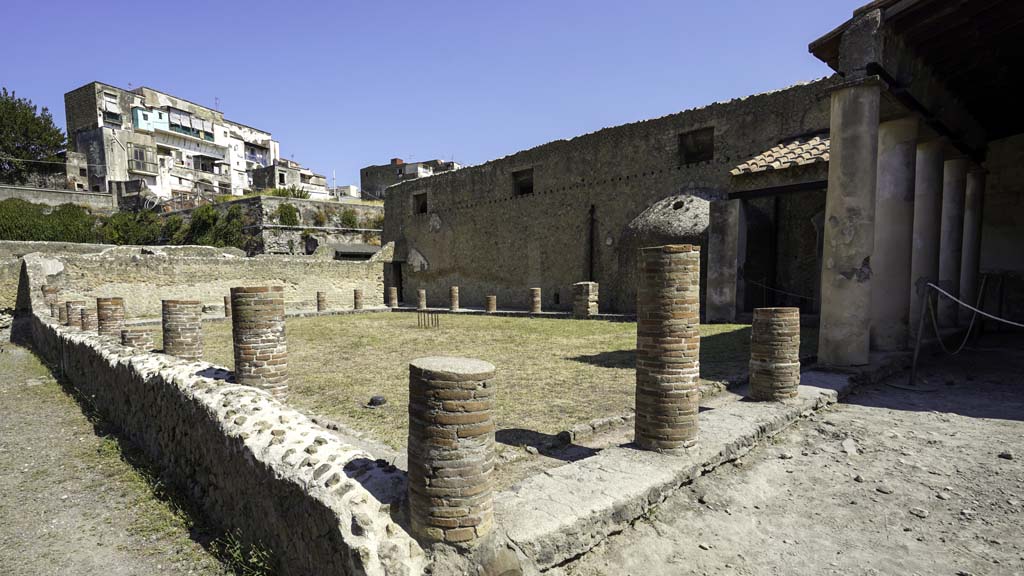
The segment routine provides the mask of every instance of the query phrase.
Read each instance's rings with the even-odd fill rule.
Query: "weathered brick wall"
[[[427,288],[431,306],[444,306],[449,285],[458,285],[463,307],[483,306],[486,294],[497,294],[503,307],[525,309],[529,307],[529,287],[543,287],[545,309],[571,309],[573,283],[589,280],[601,283],[601,310],[627,313],[633,303],[620,295],[625,285],[635,283],[635,275],[620,266],[619,244],[625,227],[647,208],[662,198],[698,189],[725,194],[732,184],[729,169],[784,139],[829,128],[828,89],[834,80],[829,79],[774,92],[716,104],[660,118],[611,128],[568,140],[554,142],[473,167],[397,184],[387,190],[384,242],[396,241],[396,258],[404,263],[401,277],[405,301],[411,302],[418,288]],[[679,157],[679,134],[706,127],[714,127],[714,156],[711,160],[681,165]],[[513,172],[533,168],[534,192],[528,195],[515,196]],[[427,193],[429,210],[426,214],[413,213],[413,195]],[[591,206],[593,210],[594,242],[590,244]],[[389,269],[389,285],[396,280]],[[622,301],[617,310],[611,304]]]
[[[384,306],[383,263],[379,259],[362,262],[323,260],[313,258],[264,255],[248,258],[228,255],[213,258],[208,250],[197,249],[202,256],[172,256],[177,252],[166,247],[132,247],[124,246],[98,254],[70,254],[59,257],[60,270],[53,282],[62,289],[61,298],[93,301],[97,297],[115,296],[124,298],[127,317],[159,317],[161,299],[199,300],[206,306],[222,310],[225,297],[233,286],[283,285],[286,308],[290,311],[315,309],[316,292],[325,292],[333,308],[352,308],[354,289],[362,289],[364,307]]]
[[[103,417],[134,443],[219,526],[240,535],[244,544],[258,542],[271,551],[278,573],[285,575],[420,574],[425,563],[423,550],[389,514],[400,507],[407,487],[404,474],[313,422],[303,414],[277,401],[265,391],[197,375],[217,372],[214,365],[190,362],[119,345],[115,339],[58,326],[50,317],[31,313],[43,308],[41,285],[59,279],[46,273],[59,267],[57,261],[34,255],[26,257],[27,281],[18,304],[29,313],[19,317],[14,334],[49,362],[61,366],[67,380],[93,402]]]

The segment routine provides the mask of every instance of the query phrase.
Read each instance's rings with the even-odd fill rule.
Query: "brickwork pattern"
[[[751,356],[749,366],[750,398],[760,401],[776,401],[789,399],[797,397],[800,380],[800,318],[799,309],[794,307],[783,308],[758,308],[754,310],[751,334]]]
[[[224,317],[229,318],[232,316],[231,300],[229,296],[223,296],[224,308]]]
[[[459,299],[459,286],[450,286],[450,305],[449,307],[450,311],[455,311],[459,310],[460,306]]]
[[[83,308],[80,313],[80,317],[81,327],[83,331],[87,331],[94,332],[98,330],[98,314],[96,310],[87,308]]]
[[[485,309],[487,313],[495,313],[497,310],[497,295],[486,295],[486,305]]]
[[[426,289],[419,289],[417,292],[417,308],[420,310],[427,310]]]
[[[327,293],[319,290],[316,294],[316,306],[318,312],[326,311],[328,308],[328,298]]]
[[[122,345],[141,349],[145,351],[153,350],[154,346],[153,330],[143,328],[126,328],[121,330],[120,339]]]
[[[387,292],[388,306],[392,308],[398,308],[398,292],[397,287],[388,287]]]
[[[236,287],[231,289],[233,313],[232,328],[236,383],[256,387],[267,390],[277,397],[286,397],[288,387],[287,350],[285,335],[285,315],[283,286],[264,286],[260,287]]]
[[[635,421],[635,439],[640,448],[662,452],[676,452],[696,445],[698,432],[699,374],[699,280],[700,255],[698,247],[690,245],[667,245],[641,249],[637,305],[636,412]]]
[[[58,302],[56,306],[57,306],[57,316],[58,320],[61,325],[67,325],[67,313],[66,302]]]
[[[201,327],[202,305],[200,301],[184,300],[162,300],[162,325],[164,353],[188,360],[201,360],[203,351]]]
[[[59,308],[63,306],[63,303],[53,303],[49,305],[49,312],[51,317],[55,318],[59,318]]]
[[[490,532],[493,524],[493,483],[491,478],[495,460],[493,407],[494,403],[494,366],[484,361],[462,358],[433,357],[417,359],[410,364],[409,432],[408,443],[409,497],[413,535],[422,541],[469,545]]]
[[[573,314],[575,318],[588,318],[599,314],[599,306],[598,302],[599,294],[599,287],[597,282],[580,282],[573,285]]]
[[[68,301],[65,303],[66,311],[66,315],[64,321],[66,325],[78,328],[81,328],[81,311],[86,307],[86,301]]]
[[[100,335],[118,337],[124,326],[125,314],[124,298],[114,297],[102,297],[97,299],[98,331]]]
[[[530,288],[530,313],[540,313],[542,310],[542,292],[540,287]]]
[[[357,288],[353,290],[353,307],[355,310],[359,310],[363,308],[363,294],[362,289]]]

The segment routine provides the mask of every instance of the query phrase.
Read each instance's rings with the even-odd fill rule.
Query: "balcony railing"
[[[151,174],[158,174],[157,163],[135,159],[129,159],[129,163],[128,167],[129,171]]]

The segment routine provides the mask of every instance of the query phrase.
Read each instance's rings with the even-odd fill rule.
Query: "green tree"
[[[123,245],[154,245],[159,244],[162,234],[163,223],[156,213],[149,211],[144,211],[139,213],[119,212],[105,219],[100,229],[100,236],[104,243]]]
[[[0,90],[0,182],[13,183],[24,183],[32,173],[57,173],[64,170],[59,153],[66,148],[65,136],[61,129],[55,125],[48,109],[44,106],[40,112],[30,100],[16,97],[15,93],[4,88]],[[53,164],[23,161],[25,160],[53,162]]]

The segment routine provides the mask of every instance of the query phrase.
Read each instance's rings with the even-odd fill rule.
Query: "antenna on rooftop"
[[[215,96],[214,101],[215,99],[215,104],[214,108],[215,110],[219,110],[220,108],[220,102],[219,97]]]

